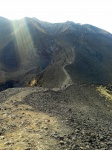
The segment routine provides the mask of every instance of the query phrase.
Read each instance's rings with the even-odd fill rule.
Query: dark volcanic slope
[[[66,68],[74,83],[79,82],[77,83],[100,84],[108,84],[112,82],[112,34],[96,27],[87,24],[83,25],[77,24],[73,22],[58,23],[54,24],[49,23],[40,21],[35,18],[26,18],[19,20],[10,21],[6,19],[1,17],[0,20],[0,75],[1,73],[0,82],[12,79],[18,80],[23,78],[23,75],[35,74],[35,75],[40,73],[55,65],[56,64],[60,65],[60,67],[67,65]],[[48,76],[52,76],[51,72],[52,72],[50,68],[50,72],[46,71]],[[54,78],[58,83],[58,78]],[[42,79],[46,82],[45,78]]]
[[[112,150],[112,86],[112,34],[91,25],[82,25],[71,22],[53,24],[40,21],[35,18],[26,18],[19,20],[10,21],[4,18],[0,17],[0,90],[10,87],[28,85],[37,87],[16,88],[8,89],[0,93],[0,150],[38,150],[99,150]],[[111,84],[107,86],[98,86],[98,84]]]

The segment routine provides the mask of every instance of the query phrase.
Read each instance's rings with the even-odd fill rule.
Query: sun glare
[[[100,27],[109,31],[112,32],[112,17],[111,0],[86,0],[65,0],[67,1],[61,0],[46,0],[48,1],[42,0],[27,0],[29,1],[23,0],[0,0],[0,16],[2,16],[11,19],[19,19],[27,16],[28,17],[35,17],[41,20],[50,22],[54,23],[55,22],[64,22],[68,20],[73,21],[77,23],[82,23],[82,24],[86,23],[94,25]]]
[[[26,23],[25,19],[22,19],[18,21],[12,21],[12,25],[14,33],[15,38],[19,53],[22,65],[24,68],[23,64],[24,66],[26,62],[27,64],[27,59],[29,59],[29,55],[31,60],[31,57],[33,61],[34,60],[35,54],[35,48],[31,35]]]

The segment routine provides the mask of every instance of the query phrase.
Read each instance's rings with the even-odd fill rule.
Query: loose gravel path
[[[22,88],[8,89],[0,93],[0,98],[1,102],[0,109],[0,150],[111,150],[112,148],[112,103],[104,98],[100,97],[96,91],[96,87],[92,86],[80,85],[72,85],[64,90],[56,91],[51,90],[42,88]]]

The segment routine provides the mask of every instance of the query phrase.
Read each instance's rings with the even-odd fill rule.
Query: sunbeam
[[[23,69],[26,69],[26,65],[27,66],[29,67],[28,63],[35,64],[35,57],[36,55],[34,43],[31,35],[29,30],[25,19],[22,19],[18,21],[16,20],[17,21],[12,21],[12,25],[14,33],[15,39],[16,39],[16,43],[20,57],[21,61],[21,67],[23,67]]]

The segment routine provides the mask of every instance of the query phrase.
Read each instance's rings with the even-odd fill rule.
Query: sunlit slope
[[[8,79],[15,78],[19,76],[23,75],[27,72],[31,70],[36,68],[37,72],[43,70],[47,65],[48,62],[49,64],[49,56],[46,50],[42,49],[44,50],[41,51],[37,48],[40,47],[44,44],[40,41],[44,41],[44,40],[46,37],[47,39],[46,34],[41,28],[28,18],[25,18],[25,19],[10,21],[3,21],[6,19],[1,19],[4,20],[0,22],[1,23],[0,45],[1,50],[0,51],[0,69],[2,76],[3,81]],[[44,59],[42,63],[42,60],[44,58],[46,59]],[[10,28],[10,30],[8,29],[6,28]],[[7,73],[9,73],[8,75],[7,77]]]

